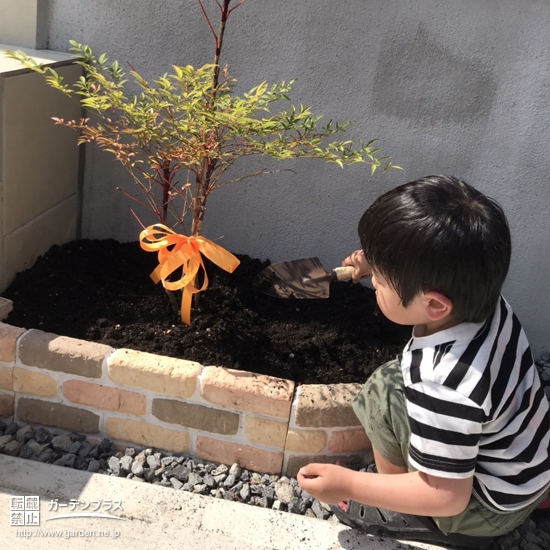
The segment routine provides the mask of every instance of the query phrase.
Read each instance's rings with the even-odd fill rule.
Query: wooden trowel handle
[[[352,278],[352,275],[354,270],[354,266],[347,266],[343,267],[337,267],[332,270],[333,280],[342,281],[346,281]]]

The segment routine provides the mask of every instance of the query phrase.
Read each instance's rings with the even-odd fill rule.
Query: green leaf
[[[169,206],[180,224],[194,204],[199,205],[211,191],[224,183],[223,175],[237,160],[243,159],[240,169],[246,172],[247,164],[245,157],[262,155],[283,161],[293,158],[310,158],[337,164],[340,168],[357,163],[368,163],[372,175],[379,166],[384,170],[400,168],[392,164],[388,157],[378,157],[379,149],[371,148],[376,140],[365,142],[351,140],[331,141],[346,131],[350,123],[330,120],[321,126],[322,115],[318,115],[310,106],[292,103],[290,93],[295,80],[276,83],[263,82],[242,93],[236,93],[235,79],[225,74],[218,86],[212,87],[215,65],[209,64],[196,68],[190,65],[172,67],[171,72],[149,82],[135,70],[130,71],[130,87],[117,61],[108,66],[106,53],[95,58],[89,47],[71,40],[71,49],[78,59],[74,62],[84,68],[84,74],[74,84],[66,85],[55,71],[41,66],[21,52],[12,53],[13,57],[30,69],[43,75],[49,85],[78,101],[83,108],[94,112],[88,119],[65,121],[64,125],[80,132],[79,143],[94,141],[124,166],[142,193],[142,201],[154,212],[161,212],[155,192],[163,182],[158,170],[168,170],[171,181],[198,181],[198,202],[189,202],[191,195],[181,195],[175,186],[169,189]],[[139,88],[137,94],[126,95],[136,84]],[[285,109],[279,108],[283,100]]]

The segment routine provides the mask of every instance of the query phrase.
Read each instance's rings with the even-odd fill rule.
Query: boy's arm
[[[317,464],[313,463],[301,468],[297,477],[300,487],[319,500],[328,504],[351,500],[370,506],[387,509],[406,514],[441,517],[457,515],[465,509],[471,497],[473,484],[473,477],[466,479],[453,479],[437,477],[418,472],[391,475],[359,472],[331,464]]]

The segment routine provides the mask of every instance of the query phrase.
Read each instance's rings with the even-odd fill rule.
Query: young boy
[[[300,487],[324,503],[339,503],[331,508],[343,522],[373,534],[474,547],[487,547],[495,536],[506,534],[522,523],[547,497],[550,487],[550,412],[523,328],[500,293],[510,264],[511,240],[506,217],[498,204],[467,184],[452,177],[430,176],[400,186],[379,197],[362,216],[358,230],[362,248],[342,262],[355,267],[354,281],[371,274],[379,308],[386,317],[399,324],[413,325],[412,337],[396,361],[387,362],[374,373],[354,400],[353,407],[372,444],[377,473],[353,471],[334,464],[309,464],[297,473]]]

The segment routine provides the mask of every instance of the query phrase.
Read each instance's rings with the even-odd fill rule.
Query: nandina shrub
[[[66,84],[54,69],[42,66],[22,52],[10,52],[11,57],[44,76],[49,85],[82,104],[87,116],[76,121],[54,118],[54,122],[80,132],[79,144],[93,142],[114,156],[124,167],[142,193],[137,198],[121,187],[125,195],[156,216],[159,223],[146,228],[140,221],[140,210],[130,209],[144,229],[139,236],[143,249],[159,253],[159,266],[151,276],[155,282],[161,281],[168,291],[182,290],[182,319],[189,324],[192,295],[205,288],[208,283],[201,253],[228,271],[233,271],[239,263],[233,255],[200,234],[208,198],[213,191],[223,185],[275,171],[263,170],[247,173],[245,162],[240,163],[241,175],[230,179],[224,177],[229,168],[246,157],[260,155],[284,161],[293,158],[313,158],[340,165],[367,163],[372,174],[377,168],[396,168],[387,157],[379,157],[373,141],[355,143],[351,140],[331,141],[337,134],[341,134],[349,124],[330,121],[321,125],[322,117],[314,115],[309,107],[293,105],[289,97],[294,80],[270,84],[263,82],[239,96],[234,91],[235,79],[231,77],[226,67],[220,68],[220,59],[227,20],[234,10],[246,1],[216,0],[219,10],[219,28],[216,32],[201,0],[197,0],[214,39],[214,62],[198,68],[189,65],[173,66],[172,70],[150,83],[131,67],[127,75],[116,60],[109,65],[105,54],[96,57],[88,46],[71,41],[71,49],[85,73],[74,84]],[[127,94],[128,87],[140,90],[137,94]],[[179,279],[173,280],[175,271]]]

